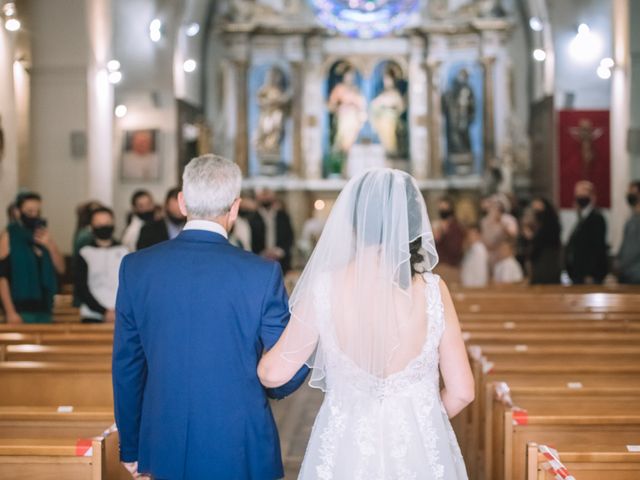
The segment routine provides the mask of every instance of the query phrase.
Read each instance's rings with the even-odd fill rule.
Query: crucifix
[[[592,166],[596,159],[595,157],[594,142],[604,134],[604,129],[600,127],[594,127],[592,122],[588,119],[582,119],[578,122],[578,126],[569,128],[569,133],[576,141],[580,142],[582,167],[583,178],[588,178],[588,174]]]

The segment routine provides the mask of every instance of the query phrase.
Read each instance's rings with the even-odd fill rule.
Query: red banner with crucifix
[[[606,110],[564,110],[559,112],[558,118],[559,138],[559,156],[560,204],[561,208],[573,208],[574,185],[580,180],[589,180],[595,185],[598,206],[605,208],[610,208],[610,113]]]

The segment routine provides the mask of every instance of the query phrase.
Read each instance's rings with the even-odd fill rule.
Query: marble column
[[[427,63],[426,67],[428,90],[427,108],[428,112],[428,117],[427,121],[428,127],[429,160],[428,169],[428,177],[434,179],[443,177],[444,170],[443,165],[443,156],[441,143],[442,121],[441,91],[439,82],[440,74],[440,69],[442,62],[436,60]]]
[[[324,83],[324,74],[322,62],[322,40],[319,36],[307,39],[306,52],[306,64],[303,89],[303,107],[302,146],[304,161],[304,177],[308,179],[320,179],[322,175],[323,148],[322,143],[322,119],[325,112],[325,97],[323,89]]]
[[[113,128],[114,110],[113,88],[108,79],[106,64],[110,58],[111,46],[111,0],[86,0],[87,18],[87,29],[90,43],[87,76],[88,116],[87,121],[88,159],[88,194],[90,198],[100,201],[107,205],[113,205],[115,163],[113,152]]]
[[[248,95],[248,66],[246,61],[240,61],[238,60],[234,62],[236,74],[235,79],[237,83],[236,98],[236,133],[234,151],[235,153],[234,158],[236,162],[240,167],[244,176],[249,175],[248,154],[248,121],[247,117],[248,101],[247,97]]]
[[[496,157],[495,126],[495,102],[494,93],[495,89],[494,82],[494,72],[495,58],[491,57],[485,57],[480,60],[483,67],[484,81],[484,107],[483,114],[484,126],[483,130],[484,142],[484,167],[486,171],[490,164]]]
[[[6,31],[0,20],[0,134],[4,140],[0,146],[0,201],[4,207],[9,204],[15,197],[18,186],[18,162],[17,133],[17,120],[14,87],[13,67],[14,59],[14,39],[16,34]]]
[[[429,132],[427,118],[428,93],[427,76],[424,65],[425,55],[425,39],[419,36],[413,36],[410,42],[409,69],[409,90],[408,94],[410,126],[410,151],[411,171],[417,179],[426,179],[428,175],[429,156],[430,148],[428,137]]]
[[[630,170],[630,156],[627,147],[627,135],[629,130],[630,120],[631,90],[630,59],[630,30],[629,15],[630,11],[629,0],[613,0],[613,47],[615,66],[612,77],[611,112],[611,206],[611,218],[610,223],[612,253],[617,253],[621,242],[624,224],[629,214],[624,195],[628,187]]]

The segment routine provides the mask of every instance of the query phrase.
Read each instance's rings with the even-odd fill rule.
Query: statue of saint
[[[336,126],[335,133],[332,143],[332,148],[334,152],[348,153],[352,146],[356,143],[359,134],[367,119],[366,104],[366,100],[360,91],[356,83],[356,77],[355,72],[351,67],[347,66],[342,78],[341,82],[336,85],[331,92],[329,97],[328,106],[329,111],[335,115]]]
[[[286,116],[291,99],[290,93],[286,91],[285,80],[284,75],[279,68],[273,67],[268,71],[264,83],[257,92],[257,99],[260,112],[258,120],[256,139],[256,145],[258,153],[262,156],[279,156],[281,143],[284,137]]]
[[[391,157],[397,156],[399,152],[399,143],[398,133],[402,114],[406,111],[406,103],[396,84],[399,75],[390,65],[385,71],[383,75],[383,91],[372,100],[370,109],[371,111],[371,123],[385,149],[386,154]]]
[[[443,97],[443,110],[446,120],[446,131],[448,150],[449,154],[453,155],[468,154],[472,153],[470,130],[471,124],[474,120],[476,107],[474,94],[469,82],[469,72],[465,69],[461,69],[451,87]]]

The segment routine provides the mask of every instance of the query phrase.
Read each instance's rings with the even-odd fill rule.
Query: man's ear
[[[234,202],[231,207],[229,214],[229,219],[230,225],[234,223],[238,217],[241,201],[240,197],[234,201]]]
[[[188,214],[184,197],[183,193],[182,191],[178,193],[178,197],[177,198],[179,206],[180,211],[184,217],[188,217]]]

